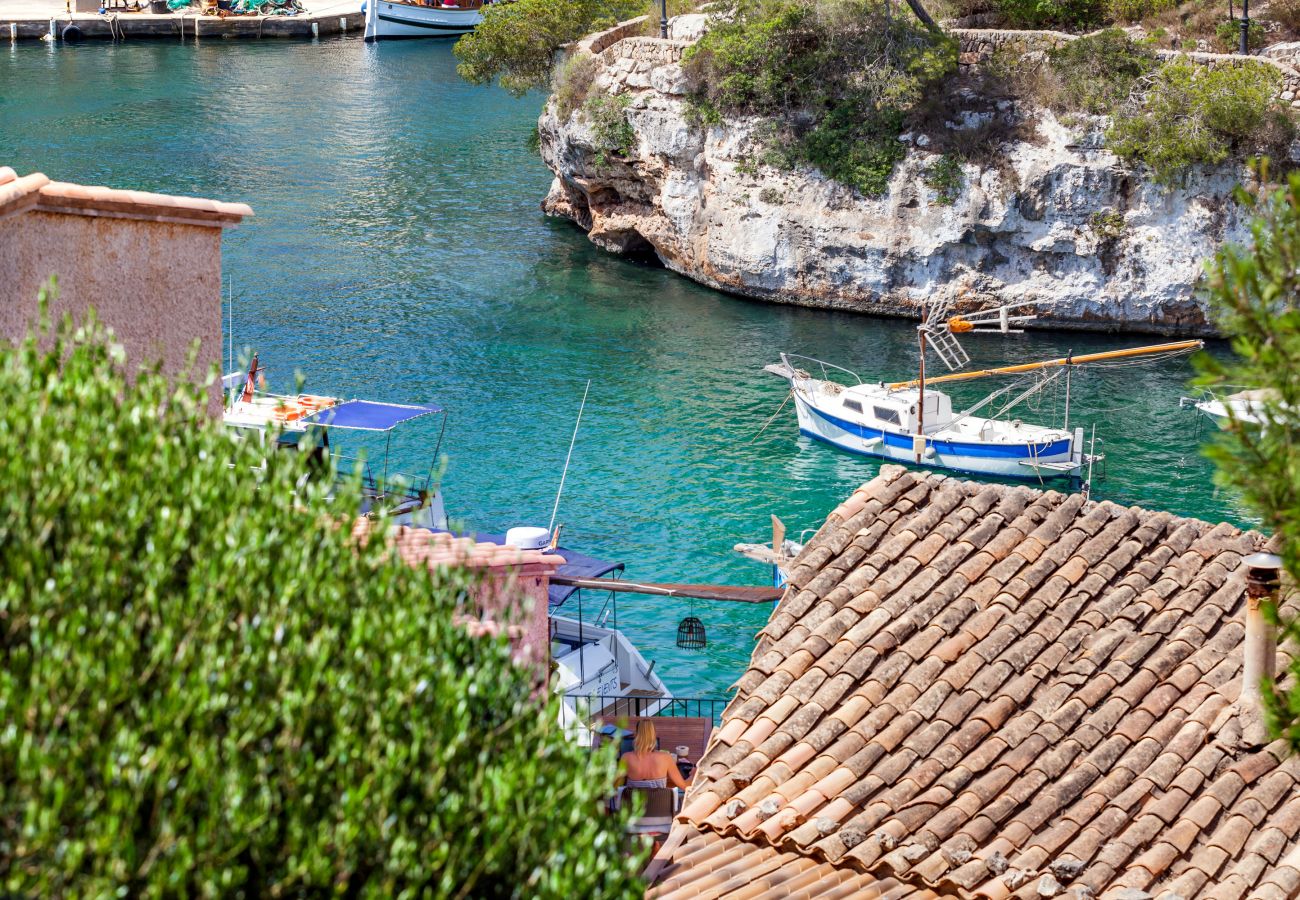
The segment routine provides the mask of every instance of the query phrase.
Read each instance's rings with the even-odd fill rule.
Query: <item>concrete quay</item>
[[[53,20],[53,37],[59,41],[68,25],[75,25],[85,40],[149,38],[189,39],[194,38],[307,38],[337,35],[363,35],[364,19],[360,9],[361,0],[301,0],[306,12],[295,16],[230,16],[223,18],[187,10],[166,14],[128,11],[92,12],[68,12],[78,4],[64,0],[10,0],[0,4],[0,42],[38,40],[50,35]]]

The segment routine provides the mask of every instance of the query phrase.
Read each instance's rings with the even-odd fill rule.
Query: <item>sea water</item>
[[[448,42],[426,41],[365,45],[360,40],[239,42],[216,39],[0,49],[0,164],[69,181],[248,202],[256,215],[223,238],[236,364],[256,349],[276,388],[290,389],[299,374],[309,392],[442,405],[447,409],[444,490],[450,514],[474,529],[549,524],[583,390],[591,385],[558,513],[565,544],[627,563],[627,577],[639,580],[766,584],[771,571],[734,554],[733,544],[770,538],[770,515],[778,514],[796,539],[877,471],[879,464],[797,436],[794,417],[784,382],[761,371],[784,350],[843,364],[869,380],[911,378],[917,359],[915,323],[766,304],[722,295],[655,266],[623,260],[594,248],[572,224],[545,218],[538,208],[552,177],[526,144],[543,100],[459,81]],[[1093,496],[1215,520],[1248,521],[1232,496],[1216,489],[1198,445],[1213,430],[1177,403],[1193,370],[1186,359],[1092,370],[1072,377],[1072,423],[1095,430],[1107,460]],[[743,670],[771,607],[621,596],[615,620],[679,695],[721,694]],[[1155,342],[1147,337],[1035,331],[1021,336],[963,336],[974,365],[987,366]],[[441,429],[439,416],[395,433],[392,466],[424,477]],[[1015,414],[1027,421],[1059,424],[1064,380]],[[691,652],[675,647],[677,622],[692,609],[707,627],[708,648]],[[956,409],[998,384],[955,385]],[[587,615],[605,598],[588,596]]]

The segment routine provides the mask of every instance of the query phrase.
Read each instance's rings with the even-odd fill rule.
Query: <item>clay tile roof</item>
[[[247,204],[81,185],[52,181],[40,172],[19,177],[10,167],[0,167],[0,217],[30,209],[58,213],[131,218],[219,227],[233,226],[252,214],[252,210]]]
[[[791,567],[789,587],[761,633],[749,665],[698,768],[650,894],[654,898],[790,896],[955,897],[1294,897],[1300,894],[1300,764],[1279,742],[1261,748],[1244,746],[1234,706],[1240,687],[1245,581],[1241,558],[1268,543],[1259,533],[1048,491],[968,482],[888,466],[833,512]]]
[[[404,561],[413,566],[442,567],[461,567],[500,571],[515,570],[530,566],[538,566],[552,571],[565,563],[562,556],[537,550],[523,550],[513,547],[485,542],[481,543],[472,539],[402,525],[391,529],[385,535],[386,545],[396,549]],[[355,520],[352,529],[352,537],[363,543],[370,538],[374,521],[363,515]]]

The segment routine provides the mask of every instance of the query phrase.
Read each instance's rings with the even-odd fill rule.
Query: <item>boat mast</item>
[[[1065,394],[1064,419],[1063,430],[1069,431],[1069,420],[1071,393],[1071,385],[1070,381],[1071,377],[1072,361],[1072,348],[1067,352],[1065,376],[1066,377]]]
[[[967,380],[990,376],[1016,374],[1047,368],[1078,365],[1107,360],[1126,358],[1159,353],[1174,353],[1194,350],[1203,348],[1203,340],[1185,341],[1088,354],[1077,357],[1068,357],[983,370],[942,375],[929,379],[931,384]],[[886,388],[893,390],[910,388],[918,385],[918,381],[887,383]]]
[[[914,452],[915,462],[919,464],[922,460],[924,448],[924,401],[925,379],[926,334],[924,324],[926,317],[926,307],[923,302],[922,309],[922,325],[918,327],[919,347],[920,351],[919,364],[917,419],[917,435],[922,438],[919,445],[914,441]]]

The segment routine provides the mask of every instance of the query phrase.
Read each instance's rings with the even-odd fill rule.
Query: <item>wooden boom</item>
[[[1169,353],[1200,349],[1205,345],[1201,340],[1185,341],[1088,354],[982,370],[932,377],[925,380],[926,385],[967,380],[990,376],[1016,374],[1047,368],[1074,365],[1160,353]],[[919,380],[889,383],[885,386],[891,389],[900,389],[914,387],[920,384]]]

